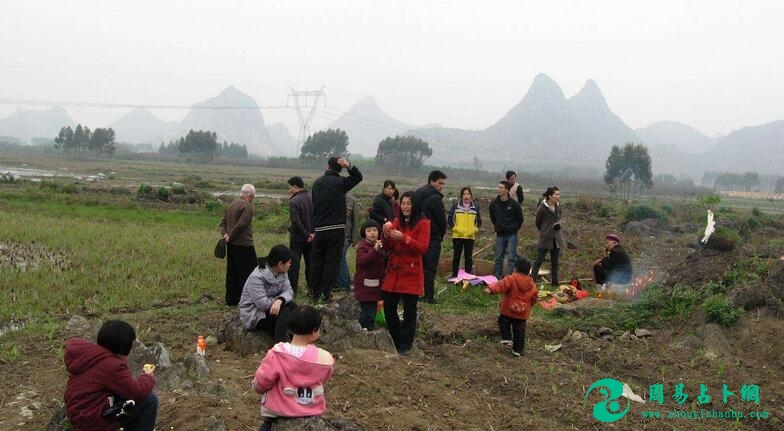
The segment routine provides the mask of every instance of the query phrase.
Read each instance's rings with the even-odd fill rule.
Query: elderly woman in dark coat
[[[544,199],[537,208],[535,219],[535,226],[539,230],[538,253],[530,275],[536,280],[538,280],[539,269],[545,258],[548,251],[550,252],[551,268],[551,285],[558,285],[558,263],[560,251],[565,245],[561,227],[561,217],[562,211],[560,203],[560,199],[561,195],[558,187],[548,187],[543,194]]]

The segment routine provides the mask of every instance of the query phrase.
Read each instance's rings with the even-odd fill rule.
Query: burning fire
[[[619,297],[623,297],[627,300],[633,300],[644,290],[650,287],[654,280],[654,273],[651,269],[646,275],[639,276],[634,278],[631,283],[627,285],[617,286],[619,288],[623,286],[623,291],[619,290],[613,290],[614,286],[610,285],[606,291],[597,292],[596,297],[606,299],[615,299]]]

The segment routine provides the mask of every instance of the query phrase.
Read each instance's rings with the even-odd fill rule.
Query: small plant
[[[171,195],[171,193],[168,189],[164,187],[160,187],[157,191],[157,198],[163,201],[168,201]]]
[[[722,251],[732,251],[740,241],[740,236],[737,231],[723,226],[719,226],[709,239],[706,245],[712,249]]]
[[[153,193],[153,189],[151,185],[145,184],[141,184],[138,189],[137,191],[137,195],[143,197],[151,195]]]
[[[715,210],[721,200],[720,196],[715,194],[711,195],[704,196],[699,199],[699,203],[706,209]]]
[[[757,208],[758,207],[753,207],[751,213],[752,211],[752,215],[757,218],[761,218],[764,217],[764,214],[761,209]]]
[[[666,216],[658,211],[656,209],[646,205],[635,205],[627,208],[624,213],[623,218],[625,222],[645,220],[646,219],[666,219]]]
[[[725,327],[730,326],[736,322],[742,315],[744,311],[742,307],[735,307],[727,296],[718,294],[714,294],[707,298],[702,305],[702,309],[705,311],[707,321],[717,323]]]
[[[224,203],[218,200],[212,200],[211,201],[207,201],[204,205],[206,210],[209,212],[214,212],[221,211],[224,209],[225,205]]]
[[[171,194],[176,195],[183,195],[187,194],[187,193],[186,189],[182,186],[176,186],[171,188]]]

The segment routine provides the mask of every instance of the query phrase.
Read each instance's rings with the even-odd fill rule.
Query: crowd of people
[[[334,360],[328,352],[313,345],[320,337],[321,315],[316,307],[294,303],[300,282],[300,263],[304,261],[304,282],[310,302],[315,305],[331,301],[332,291],[352,292],[359,305],[358,323],[369,332],[375,330],[377,314],[382,309],[385,323],[399,355],[408,355],[414,346],[419,302],[436,303],[435,282],[443,240],[450,228],[453,248],[451,276],[457,276],[462,259],[464,272],[473,273],[473,248],[482,224],[481,210],[469,186],[461,188],[456,201],[446,211],[443,193],[448,176],[438,169],[431,172],[422,188],[400,194],[393,180],[385,181],[381,192],[374,199],[364,221],[356,198],[349,192],[364,179],[359,169],[343,157],[330,157],[324,174],[314,181],[311,192],[306,189],[303,179],[297,176],[288,179],[289,245],[275,244],[264,257],[257,258],[253,240],[255,186],[248,184],[241,186],[240,196],[227,207],[219,228],[226,245],[225,304],[238,307],[240,320],[246,331],[266,330],[275,340],[255,373],[251,388],[262,395],[262,430],[269,430],[278,417],[318,416],[325,411],[324,384],[333,373]],[[102,327],[96,343],[73,338],[66,343],[65,360],[70,376],[65,395],[67,414],[75,429],[100,429],[153,430],[158,406],[152,369],[134,379],[125,363],[136,334],[127,322],[109,321]],[[524,193],[515,171],[508,171],[488,209],[496,240],[494,275],[499,280],[483,289],[486,294],[503,294],[498,321],[501,344],[509,347],[516,358],[524,354],[526,322],[538,297],[539,272],[548,252],[550,256],[550,284],[559,285],[559,253],[565,245],[562,223],[561,193],[558,187],[548,187],[536,207],[534,225],[538,232],[537,253],[533,266],[527,258],[517,255],[518,235],[524,223],[523,209]],[[606,234],[604,257],[594,263],[593,270],[597,284],[630,282],[632,271],[631,262],[617,234]],[[106,414],[110,397],[113,405],[134,399],[136,407],[120,414]],[[352,284],[346,255],[351,246],[356,248],[355,270]],[[402,304],[402,321],[397,311]]]

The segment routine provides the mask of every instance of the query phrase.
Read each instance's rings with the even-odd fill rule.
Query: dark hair
[[[375,228],[380,231],[379,225],[377,222],[371,219],[368,219],[363,223],[361,227],[360,234],[361,238],[365,239],[366,235],[365,230],[369,228]]]
[[[339,157],[333,156],[328,159],[328,167],[332,170],[337,172],[341,172],[342,168],[343,167],[338,164]]]
[[[401,210],[400,217],[401,217],[400,224],[401,228],[409,227],[417,225],[416,224],[422,216],[421,213],[420,202],[419,202],[413,198],[413,192],[409,191],[405,191],[401,196],[400,201],[402,205],[403,198],[409,198],[411,201],[411,213],[407,221]]]
[[[507,191],[511,189],[511,186],[509,182],[504,180],[500,180],[502,181],[499,181],[499,184],[504,186],[504,187]]]
[[[447,177],[445,173],[439,170],[435,170],[431,172],[430,173],[428,177],[428,183],[431,183],[437,181],[441,179],[447,179]]]
[[[322,321],[322,317],[319,311],[311,305],[299,305],[289,314],[288,327],[291,332],[296,335],[308,335],[319,329]]]
[[[517,176],[517,174],[516,172],[512,170],[508,170],[505,175],[505,177],[508,181],[509,180],[511,176]]]
[[[291,186],[293,186],[297,187],[301,189],[304,188],[304,183],[301,177],[297,176],[294,176],[289,179],[287,183]]]
[[[283,263],[287,262],[291,260],[293,255],[289,248],[282,244],[279,244],[272,247],[269,252],[267,256],[262,257],[258,257],[259,267],[263,268],[265,266],[273,267],[279,263],[283,262]]]
[[[544,199],[547,200],[557,191],[559,191],[559,188],[556,186],[551,186],[553,187],[548,187],[543,194]]]
[[[128,355],[133,347],[133,343],[136,338],[135,330],[131,325],[124,321],[118,320],[109,320],[103,324],[98,333],[97,338],[97,344],[105,348],[116,355]]]
[[[463,200],[462,199],[462,197],[465,191],[468,191],[472,198],[473,198],[473,195],[471,190],[469,186],[464,186],[466,187],[461,188],[459,193],[458,200],[459,201]]]
[[[531,264],[529,260],[527,258],[523,257],[518,257],[515,263],[515,271],[526,275],[530,273],[531,268]]]
[[[396,187],[394,190],[394,194],[393,196],[396,201],[399,201],[400,197],[400,193],[398,189]]]
[[[396,189],[396,185],[394,181],[390,180],[385,180],[383,184],[383,188],[386,188],[390,186]]]

